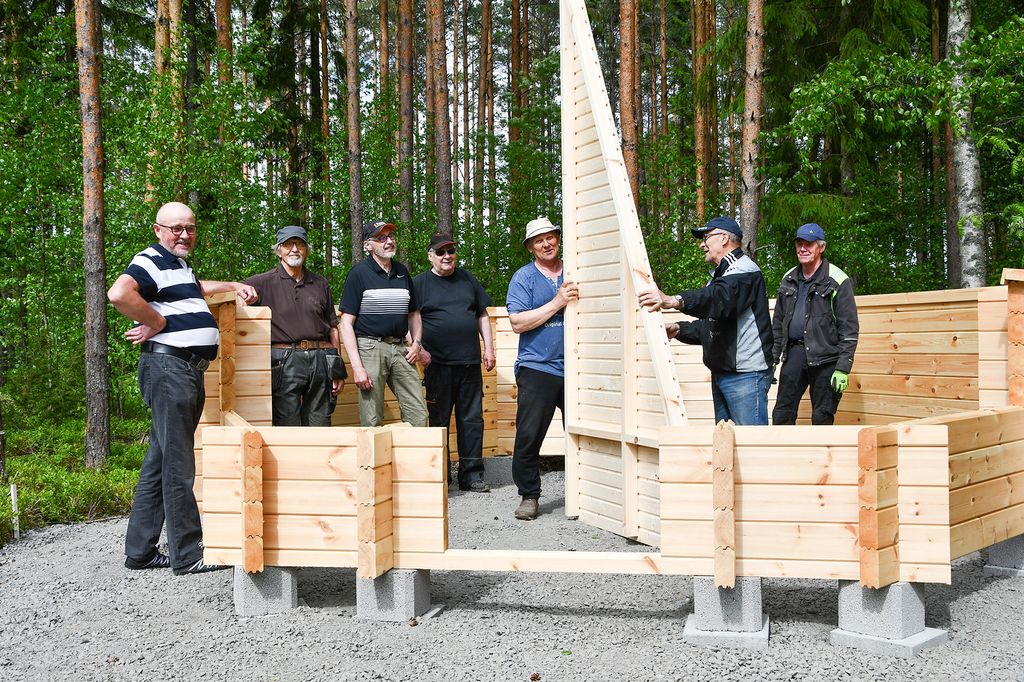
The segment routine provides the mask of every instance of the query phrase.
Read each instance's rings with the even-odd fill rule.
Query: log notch
[[[899,522],[898,509],[898,430],[888,425],[860,430],[858,438],[859,491],[859,525],[858,540],[860,548],[860,581],[865,587],[878,588],[896,582],[900,579],[900,567],[897,547]]]
[[[712,466],[712,484],[714,551],[714,574],[716,587],[734,588],[736,578],[736,541],[734,465],[735,453],[735,432],[731,421],[719,422],[715,429],[713,437]]]
[[[360,430],[358,435],[357,456],[358,469],[357,478],[358,502],[357,510],[358,556],[357,577],[362,578],[376,578],[394,567],[392,434],[389,427]]]
[[[220,365],[219,381],[220,385],[220,412],[235,411],[235,361],[236,339],[235,335],[236,325],[236,303],[232,301],[220,305],[218,311],[218,324],[220,331],[220,347],[219,351]]]
[[[1024,269],[1004,269],[1002,277],[1002,283],[1008,285],[1008,317],[1007,321],[1008,337],[1008,371],[1009,405],[1024,407]]]
[[[242,433],[241,447],[242,475],[242,505],[243,569],[249,573],[262,572],[264,568],[263,515],[263,447],[264,443],[262,435],[257,430],[247,430]]]

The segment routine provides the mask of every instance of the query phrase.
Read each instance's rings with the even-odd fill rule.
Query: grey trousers
[[[125,543],[125,556],[140,562],[146,562],[156,554],[162,526],[166,525],[169,558],[173,568],[184,568],[202,558],[202,533],[200,516],[193,490],[195,475],[194,434],[200,420],[205,399],[203,371],[174,356],[142,352],[138,367],[138,383],[144,402],[152,409],[152,424],[149,448],[144,458],[130,516]]]

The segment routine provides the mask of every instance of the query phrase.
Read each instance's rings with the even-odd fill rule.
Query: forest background
[[[146,444],[147,418],[135,381],[136,350],[122,339],[128,322],[108,309],[103,291],[150,240],[156,206],[174,198],[192,205],[200,228],[194,264],[201,278],[238,279],[273,267],[273,233],[286,223],[306,226],[312,241],[311,268],[328,276],[337,298],[352,260],[362,257],[358,228],[364,220],[386,219],[399,225],[400,256],[415,273],[429,268],[424,247],[435,230],[455,234],[461,260],[501,305],[511,273],[529,259],[520,244],[524,224],[539,215],[560,219],[559,9],[557,0],[0,0],[0,462],[0,481],[19,484],[21,527],[86,519],[128,510]],[[654,273],[666,291],[702,285],[707,271],[687,229],[716,214],[736,216],[772,290],[793,262],[791,234],[803,222],[821,223],[829,236],[828,256],[854,278],[858,294],[996,284],[1002,267],[1024,263],[1024,24],[1020,3],[993,0],[592,0],[586,2]],[[12,534],[12,499],[0,494],[0,545]]]

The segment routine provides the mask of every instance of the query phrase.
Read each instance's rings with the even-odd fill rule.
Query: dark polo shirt
[[[402,263],[392,260],[390,272],[385,272],[372,256],[368,256],[350,269],[338,307],[341,312],[357,316],[354,326],[355,336],[392,337],[404,337],[408,332],[408,313],[419,309],[409,271]]]
[[[329,284],[325,278],[306,269],[301,281],[295,281],[280,264],[273,270],[250,277],[244,281],[256,289],[258,298],[254,305],[271,307],[272,312],[271,343],[291,343],[307,340],[330,341],[330,327],[336,327],[338,323]]]

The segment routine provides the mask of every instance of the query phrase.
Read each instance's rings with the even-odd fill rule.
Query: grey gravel
[[[928,586],[927,624],[949,630],[950,643],[912,660],[878,658],[829,645],[829,632],[838,623],[836,582],[803,580],[765,580],[763,603],[772,618],[768,652],[699,649],[679,642],[692,597],[690,577],[432,572],[433,601],[447,604],[442,616],[413,625],[356,621],[354,569],[302,569],[299,573],[300,608],[278,616],[239,619],[233,611],[230,571],[175,578],[169,570],[130,571],[124,568],[122,550],[126,518],[42,529],[0,550],[0,680],[242,680],[531,680],[649,680],[769,679],[774,680],[1024,680],[1024,579],[982,577],[982,559],[976,554],[955,563],[952,586]],[[581,551],[648,551],[644,546],[564,518],[562,472],[546,472],[540,517],[534,522],[516,521],[511,514],[518,501],[513,485],[497,487],[491,495],[453,491],[450,498],[450,545],[454,548],[574,549]]]

